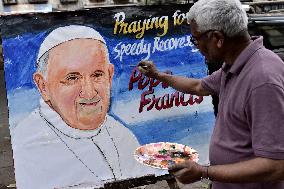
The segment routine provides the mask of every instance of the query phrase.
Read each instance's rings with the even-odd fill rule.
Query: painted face
[[[68,125],[74,128],[85,130],[97,129],[104,120],[109,107],[110,95],[113,73],[113,65],[109,63],[106,48],[104,44],[96,40],[90,39],[75,39],[61,44],[50,51],[48,63],[47,78],[45,85],[46,89],[45,99],[50,105],[62,118]]]

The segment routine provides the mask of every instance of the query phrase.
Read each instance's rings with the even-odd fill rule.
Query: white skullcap
[[[98,40],[106,44],[106,43],[103,37],[94,29],[90,27],[79,25],[68,25],[70,26],[65,26],[54,29],[51,33],[50,32],[46,38],[45,38],[40,47],[37,58],[37,62],[39,62],[39,60],[42,56],[45,53],[51,49],[65,42],[76,39],[93,39]]]

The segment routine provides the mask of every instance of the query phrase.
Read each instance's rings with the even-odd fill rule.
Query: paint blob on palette
[[[198,162],[199,158],[199,156],[198,152],[194,149],[188,146],[182,144],[165,142],[160,142],[158,143],[152,143],[141,146],[135,150],[134,155],[135,159],[139,162],[147,166],[160,169],[165,169],[167,170],[169,165],[176,163],[180,163],[187,160]]]

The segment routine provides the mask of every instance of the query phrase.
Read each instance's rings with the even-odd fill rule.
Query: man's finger
[[[178,163],[180,164],[173,164],[168,167],[169,171],[173,171],[174,172],[184,168],[186,168],[186,166],[182,163]]]
[[[143,60],[139,62],[138,65],[139,66],[143,66],[147,65],[147,61],[143,61]]]
[[[148,60],[143,60],[139,62],[138,65],[139,66],[146,66],[153,65],[153,62]]]
[[[146,74],[147,70],[141,66],[138,66],[138,69],[142,74]]]
[[[188,169],[184,168],[179,170],[173,174],[175,177],[179,179],[180,177],[185,175],[187,171],[187,170]]]

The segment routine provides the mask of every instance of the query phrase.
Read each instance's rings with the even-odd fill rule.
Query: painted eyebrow
[[[92,73],[99,73],[97,72],[102,73],[106,73],[102,70],[96,70]]]
[[[80,76],[82,75],[78,72],[69,72],[71,73],[67,73],[65,76],[65,78],[69,76],[75,75],[76,76]]]
[[[71,75],[82,75],[78,72],[69,72],[71,73],[67,73],[66,76]]]
[[[75,76],[80,76],[82,75],[78,72],[69,72],[71,73],[67,73],[64,77],[65,78],[61,78],[64,79],[59,82],[65,84],[66,84],[66,81],[63,81],[66,79],[70,76],[74,75]]]

